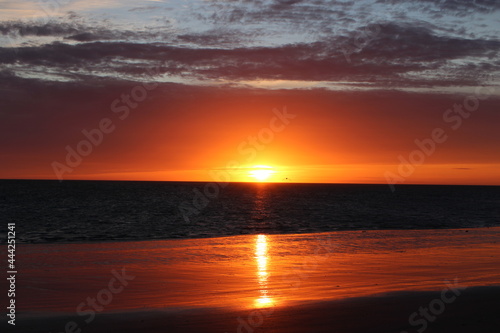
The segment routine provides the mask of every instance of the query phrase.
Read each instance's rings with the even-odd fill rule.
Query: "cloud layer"
[[[487,23],[498,24],[499,4],[495,1],[465,1],[455,0],[406,2],[378,1],[349,2],[345,1],[277,1],[218,1],[196,2],[186,11],[174,10],[160,6],[135,6],[129,8],[128,12],[147,17],[152,13],[165,13],[164,17],[155,19],[156,25],[140,24],[141,16],[128,27],[109,20],[96,24],[82,14],[71,12],[61,18],[44,22],[24,20],[0,22],[0,32],[11,44],[0,48],[0,63],[4,69],[24,78],[43,77],[40,73],[49,73],[44,79],[59,80],[86,79],[93,76],[117,77],[126,80],[142,80],[149,75],[149,79],[178,82],[220,81],[237,83],[242,81],[263,80],[324,81],[387,87],[458,86],[497,83],[500,70],[500,40],[489,37],[489,31],[496,29]],[[475,13],[475,20],[458,26],[454,23],[457,18],[470,13]],[[417,14],[411,17],[404,11],[416,7]],[[151,68],[160,66],[154,77],[150,78]],[[441,18],[436,17],[436,11],[441,12]]]

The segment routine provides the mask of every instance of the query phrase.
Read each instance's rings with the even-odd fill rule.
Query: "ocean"
[[[446,304],[446,310],[426,332],[465,331],[489,332],[500,324],[498,317],[500,246],[499,211],[500,187],[462,186],[399,186],[394,193],[385,185],[296,184],[267,184],[233,183],[221,188],[206,183],[166,182],[1,180],[0,211],[4,225],[15,223],[16,247],[0,246],[0,256],[7,259],[15,251],[10,278],[0,281],[1,290],[15,290],[15,301],[16,323],[9,332],[62,332],[72,327],[87,332],[241,332],[273,331],[280,332],[407,332],[416,332],[411,316],[424,306],[430,307],[443,297],[443,288],[461,288],[456,304]],[[3,242],[9,237],[0,235]]]
[[[0,180],[0,210],[3,222],[16,223],[16,242],[21,243],[60,243],[202,238],[255,234],[298,234],[345,230],[430,229],[471,228],[500,226],[500,186],[488,186],[400,185],[393,194],[387,185],[261,183],[229,183],[224,186],[193,182],[80,181],[22,180]]]

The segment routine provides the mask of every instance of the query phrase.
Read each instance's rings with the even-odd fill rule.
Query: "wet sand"
[[[439,316],[434,316],[434,322],[427,321],[428,326],[410,324],[409,316],[421,307],[427,307],[432,301],[441,297],[439,292],[411,292],[320,302],[311,302],[280,307],[255,309],[250,311],[225,308],[170,310],[150,310],[100,314],[88,325],[76,326],[84,332],[106,333],[113,332],[133,333],[138,332],[196,332],[217,333],[224,332],[249,333],[253,332],[292,333],[311,332],[315,333],[338,332],[380,332],[393,333],[416,332],[420,329],[430,333],[445,332],[464,333],[468,332],[497,333],[500,326],[499,305],[500,287],[471,287],[464,291],[457,302],[447,306]],[[12,332],[63,332],[68,322],[81,323],[79,316],[58,315],[54,316],[30,316],[21,321]]]
[[[16,332],[64,332],[68,321],[70,330],[88,332],[307,332],[415,332],[425,326],[425,332],[497,331],[500,289],[500,228],[463,230],[350,231],[296,235],[258,235],[200,239],[85,244],[23,245],[18,248],[17,257],[19,267]],[[419,313],[420,307],[429,308],[431,320]],[[417,313],[410,322],[412,313]]]

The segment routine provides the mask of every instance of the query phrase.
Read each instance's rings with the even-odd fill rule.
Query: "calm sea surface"
[[[169,239],[176,238],[199,238],[249,234],[281,234],[368,229],[431,229],[500,226],[500,186],[429,186],[411,185],[399,186],[393,194],[387,185],[299,184],[266,184],[232,183],[222,187],[215,184],[178,182],[67,181],[0,180],[0,212],[3,225],[1,232],[6,234],[5,223],[16,222],[16,241],[27,243],[89,242],[98,241]]]

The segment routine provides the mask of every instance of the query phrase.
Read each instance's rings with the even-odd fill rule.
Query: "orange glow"
[[[492,111],[497,104],[481,102],[481,110],[467,120],[459,130],[453,131],[442,119],[442,113],[457,101],[446,98],[427,102],[423,99],[397,95],[387,99],[366,94],[365,99],[334,92],[325,96],[312,93],[295,93],[291,95],[259,97],[251,96],[252,103],[242,103],[249,95],[228,96],[222,99],[211,97],[195,98],[172,104],[168,99],[141,106],[141,112],[134,113],[135,121],[115,122],[116,130],[105,137],[104,144],[94,147],[90,155],[82,157],[81,163],[64,174],[64,179],[191,181],[219,181],[212,170],[235,182],[357,183],[386,183],[385,171],[399,176],[400,156],[407,160],[419,160],[413,152],[418,149],[415,140],[426,140],[434,128],[443,127],[449,137],[445,143],[436,144],[434,153],[427,156],[405,179],[404,184],[461,184],[500,185],[500,160],[495,154],[497,133],[498,113]],[[52,166],[53,161],[66,165],[67,145],[75,149],[81,140],[85,140],[80,123],[65,131],[76,135],[54,139],[54,145],[42,150],[31,144],[18,151],[14,147],[7,155],[13,162],[0,165],[1,178],[25,178],[56,179]],[[274,108],[281,109],[286,105],[289,112],[298,116],[285,125],[279,122],[271,123]],[[61,118],[60,122],[71,123],[68,118]],[[163,112],[168,104],[170,112]],[[472,133],[484,133],[480,137]],[[424,112],[431,106],[433,111]],[[279,129],[273,132],[270,127]]]
[[[253,169],[249,172],[249,176],[250,176],[256,179],[257,181],[262,182],[268,180],[272,175],[276,173],[276,171],[274,171],[272,167],[264,165],[258,165],[253,167]]]

